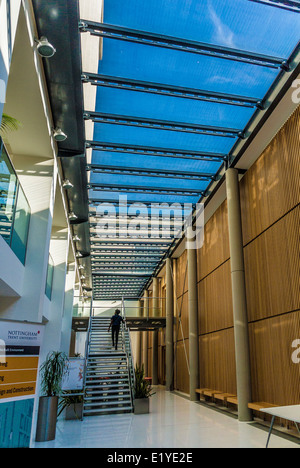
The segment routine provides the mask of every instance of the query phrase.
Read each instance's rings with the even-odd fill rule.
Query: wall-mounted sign
[[[36,393],[36,385],[38,373],[40,348],[42,342],[43,330],[43,325],[28,324],[13,322],[0,321],[0,437],[0,448],[29,447],[32,419],[34,398]],[[6,418],[11,418],[11,424],[1,424],[1,419]]]

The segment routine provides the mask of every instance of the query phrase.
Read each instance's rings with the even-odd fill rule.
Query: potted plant
[[[145,379],[144,364],[141,368],[136,364],[135,373],[135,377],[134,400],[134,414],[144,414],[149,413],[149,398],[153,395],[152,388],[149,382]]]
[[[3,113],[2,116],[2,118],[0,122],[0,136],[4,136],[8,131],[13,131],[17,130],[21,127],[21,123],[16,119],[8,115]]]
[[[38,442],[54,440],[56,432],[56,425],[58,406],[59,395],[61,391],[61,383],[65,370],[65,366],[68,358],[66,354],[62,352],[57,352],[53,351],[48,354],[45,361],[40,368],[41,376],[41,390],[44,395],[40,397],[39,402],[38,419],[37,423],[36,440]]]
[[[75,391],[64,391],[58,404],[58,409],[59,411],[57,417],[59,417],[61,413],[65,410],[65,419],[67,420],[78,419],[82,419],[83,411],[83,406],[84,398],[83,394],[81,390]]]

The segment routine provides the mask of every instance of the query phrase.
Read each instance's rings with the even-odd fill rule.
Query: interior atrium
[[[300,0],[0,0],[0,448],[102,448],[104,462],[144,464],[172,462],[193,462],[198,448],[298,448],[300,435],[300,229]],[[163,448],[173,459],[156,455]]]

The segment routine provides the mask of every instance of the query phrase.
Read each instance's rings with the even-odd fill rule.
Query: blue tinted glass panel
[[[22,263],[25,264],[26,251],[27,245],[28,235],[30,219],[30,208],[27,200],[21,186],[19,186],[16,207],[15,212],[13,229],[11,243],[11,247],[14,252]]]
[[[10,246],[11,240],[12,229],[13,223],[14,213],[16,198],[17,182],[17,178],[11,163],[5,150],[4,146],[2,144],[1,148],[0,161],[0,234]],[[0,143],[1,146],[1,140]]]

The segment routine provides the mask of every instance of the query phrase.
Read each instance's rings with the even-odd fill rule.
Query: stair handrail
[[[84,378],[83,391],[85,392],[86,385],[87,371],[87,366],[89,353],[91,338],[91,332],[92,312],[93,310],[92,303],[91,301],[90,313],[89,322],[87,333],[87,336],[85,346],[85,359],[84,374]]]
[[[133,359],[132,346],[131,338],[129,328],[128,330],[126,319],[126,313],[124,297],[122,297],[122,305],[124,321],[125,322],[124,327],[124,335],[125,351],[127,356],[127,360],[129,369],[131,386],[131,390],[132,404],[134,399],[135,393],[135,372]],[[126,334],[127,334],[129,346],[129,349],[127,349],[126,340]]]

